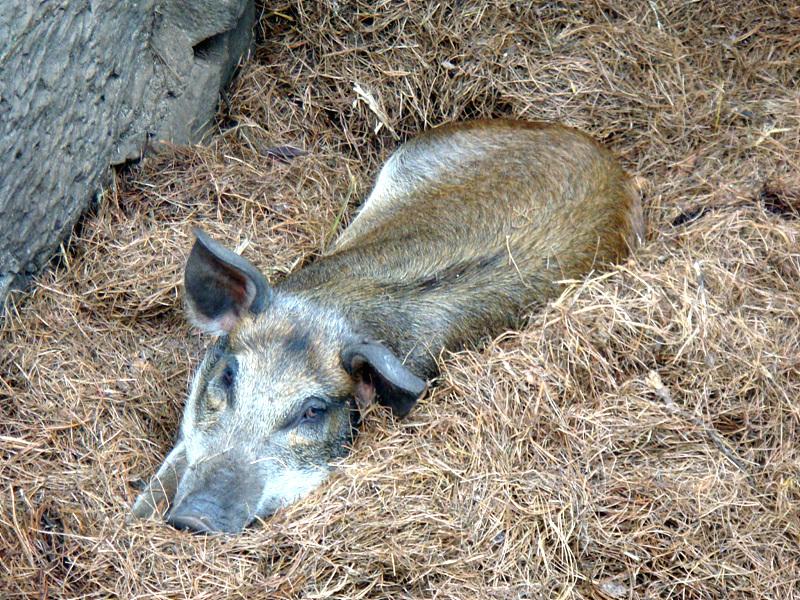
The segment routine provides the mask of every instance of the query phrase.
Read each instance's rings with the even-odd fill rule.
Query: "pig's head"
[[[331,472],[333,462],[345,455],[357,424],[359,408],[375,400],[391,407],[398,416],[405,416],[425,389],[425,382],[406,369],[400,360],[382,344],[356,337],[347,323],[330,308],[310,304],[299,296],[273,293],[265,277],[249,262],[199,232],[185,269],[186,306],[190,320],[202,330],[218,336],[196,371],[184,410],[178,441],[133,507],[134,516],[146,518],[168,506],[167,521],[176,527],[201,532],[238,532],[259,517],[265,517],[318,487]]]

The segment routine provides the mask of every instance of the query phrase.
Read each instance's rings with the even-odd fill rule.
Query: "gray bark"
[[[163,139],[181,144],[199,142],[212,124],[220,89],[228,82],[237,63],[251,45],[254,16],[253,0],[3,0],[0,4],[0,305],[10,287],[41,269],[106,182],[110,166],[136,158]]]

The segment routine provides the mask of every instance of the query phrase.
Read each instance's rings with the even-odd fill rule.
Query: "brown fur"
[[[384,204],[367,205],[329,253],[280,283],[278,288],[336,308],[365,335],[384,341],[416,372],[426,377],[435,373],[435,359],[442,348],[456,348],[514,325],[520,316],[559,293],[559,280],[581,277],[593,269],[624,259],[643,233],[641,207],[628,178],[610,152],[582,133],[559,125],[499,120],[443,126],[420,135],[399,150],[409,172],[396,174],[407,188],[390,194]],[[424,165],[432,152],[453,163],[430,178],[420,177],[417,165]]]

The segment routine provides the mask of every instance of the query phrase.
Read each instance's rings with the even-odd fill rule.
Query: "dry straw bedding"
[[[479,2],[321,1],[265,3],[258,48],[240,72],[218,122],[220,136],[207,148],[172,148],[121,174],[32,292],[10,302],[0,335],[0,597],[247,598],[800,598],[800,175],[800,13],[791,2]],[[234,539],[190,536],[156,522],[129,524],[124,520],[142,478],[148,478],[172,443],[186,386],[204,342],[182,322],[179,283],[193,225],[202,225],[278,278],[318,253],[349,218],[396,141],[443,121],[479,116],[507,116],[565,121],[605,140],[640,179],[649,222],[648,241],[636,257],[611,272],[576,283],[520,331],[506,333],[484,347],[442,357],[439,385],[403,423],[375,411],[335,478],[315,495]],[[309,152],[286,163],[269,150],[285,144]]]

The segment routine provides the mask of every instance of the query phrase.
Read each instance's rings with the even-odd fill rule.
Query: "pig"
[[[630,180],[612,154],[586,134],[558,124],[505,120],[480,120],[436,127],[401,145],[384,164],[365,203],[328,252],[274,285],[252,264],[198,230],[185,267],[185,306],[189,322],[215,337],[192,380],[176,444],[135,503],[132,514],[140,518],[165,514],[171,526],[196,532],[235,533],[313,491],[328,478],[336,461],[346,456],[365,409],[375,402],[401,418],[410,412],[437,373],[437,359],[443,349],[456,350],[512,328],[562,290],[563,282],[624,259],[643,238],[642,204]]]

